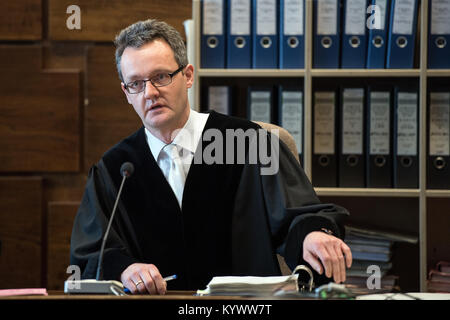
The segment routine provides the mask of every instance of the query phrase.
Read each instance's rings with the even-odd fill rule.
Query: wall
[[[191,18],[192,0],[136,0],[131,2],[123,0],[21,0],[3,2],[0,11],[0,134],[0,274],[0,288],[45,287],[51,290],[62,290],[69,261],[69,251],[72,222],[82,196],[87,175],[89,169],[107,149],[140,127],[141,123],[121,91],[115,68],[113,39],[121,29],[136,21],[151,18],[156,18],[168,22],[184,35],[183,21]],[[81,29],[69,30],[66,21],[73,22],[73,11],[66,12],[70,4],[80,7]]]

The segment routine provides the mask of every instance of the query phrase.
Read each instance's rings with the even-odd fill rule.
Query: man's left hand
[[[315,231],[308,234],[305,238],[303,244],[303,259],[307,262],[320,274],[322,274],[325,267],[325,275],[329,278],[333,277],[335,283],[345,282],[346,278],[346,267],[350,269],[352,262],[352,256],[350,248],[340,239],[338,238],[320,231]]]

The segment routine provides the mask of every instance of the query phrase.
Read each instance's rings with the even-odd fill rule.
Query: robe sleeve
[[[96,273],[100,248],[116,196],[116,189],[103,162],[101,161],[90,169],[84,194],[74,222],[71,239],[70,260],[71,265],[76,265],[80,268],[82,279],[92,279],[96,277]],[[129,224],[124,218],[126,214],[123,210],[123,205],[119,203],[118,210],[115,215],[115,220],[112,225],[105,248],[103,262],[103,279],[110,280],[119,280],[121,272],[129,265],[138,261],[131,256],[129,246],[125,240],[126,229]]]
[[[302,264],[308,265],[303,259],[303,241],[308,233],[325,228],[332,231],[335,236],[343,239],[345,235],[343,224],[349,213],[345,208],[332,204],[324,204],[320,202],[309,180],[298,162],[284,143],[279,140],[279,170],[277,174],[271,175],[261,175],[261,181],[267,212],[267,216],[272,238],[272,243],[277,252],[283,256],[288,266],[293,270],[297,265]],[[316,284],[327,280],[313,271],[315,279],[320,279]],[[270,143],[278,143],[276,140]]]

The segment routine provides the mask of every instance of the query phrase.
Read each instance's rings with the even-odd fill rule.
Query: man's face
[[[138,48],[127,47],[124,51],[121,60],[121,69],[124,81],[121,85],[129,103],[133,105],[134,109],[141,119],[145,127],[153,133],[166,133],[182,127],[187,120],[189,113],[189,105],[187,95],[187,89],[191,87],[193,82],[193,66],[189,65],[180,72],[173,76],[172,81],[169,85],[161,87],[154,87],[150,81],[146,82],[145,91],[135,94],[131,94],[126,91],[124,83],[129,83],[136,80],[150,79],[161,73],[171,73],[178,69],[179,67],[175,60],[173,51],[170,47],[164,40],[157,39]]]

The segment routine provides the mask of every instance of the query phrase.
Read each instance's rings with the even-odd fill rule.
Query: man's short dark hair
[[[116,37],[114,42],[116,47],[115,57],[116,65],[120,80],[124,82],[121,70],[121,58],[124,51],[127,47],[139,48],[144,45],[157,39],[162,39],[170,46],[174,53],[175,60],[179,66],[186,66],[188,63],[187,53],[185,44],[179,32],[174,28],[165,22],[154,19],[149,19],[144,21],[140,21],[133,24],[122,30]]]

